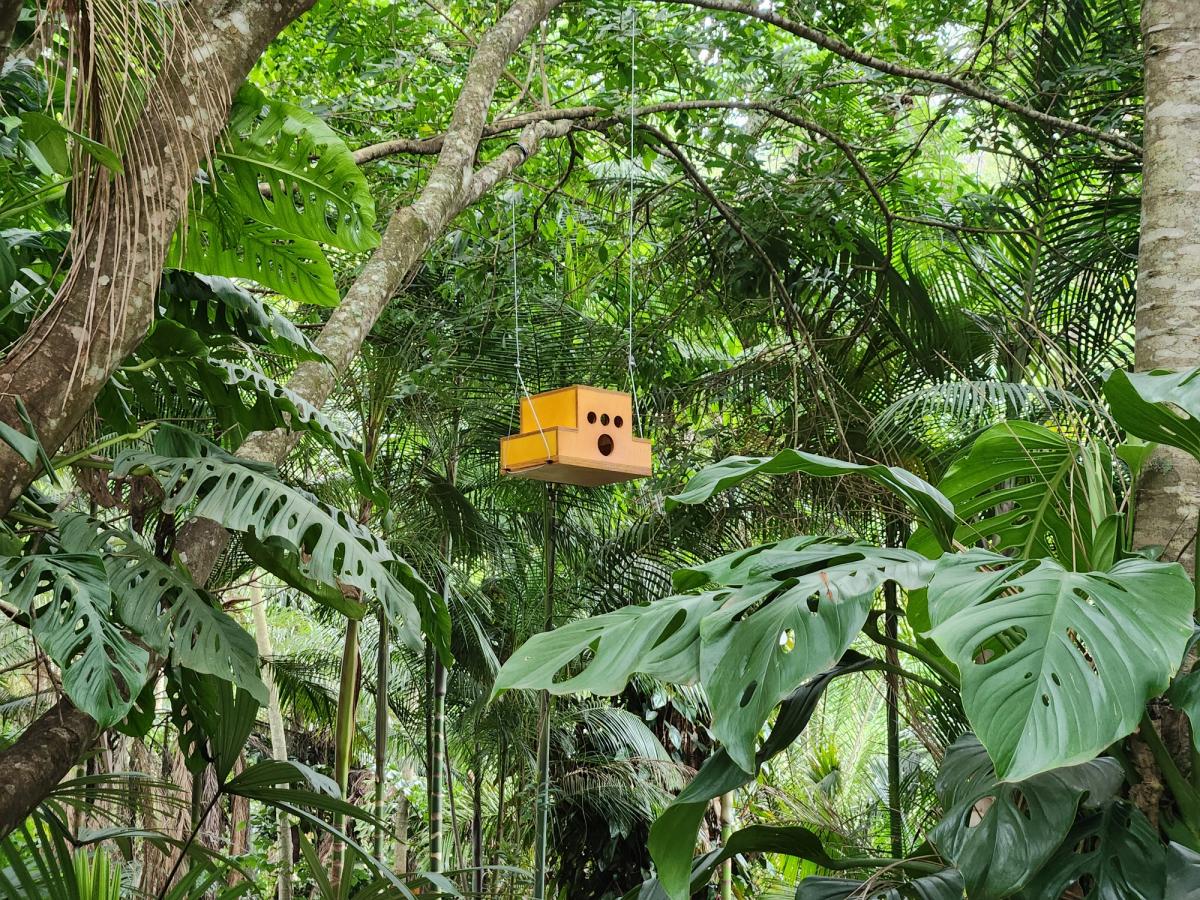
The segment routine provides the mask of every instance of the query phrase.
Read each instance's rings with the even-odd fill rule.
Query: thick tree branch
[[[895,77],[941,85],[957,94],[989,104],[1034,121],[1051,130],[1084,135],[1136,155],[1141,156],[1141,146],[1126,137],[1046,113],[1008,98],[991,90],[955,76],[911,66],[876,57],[856,49],[837,38],[810,26],[778,15],[766,4],[752,6],[733,0],[659,0],[659,2],[680,3],[710,10],[734,13],[757,19],[806,40],[847,60]]]

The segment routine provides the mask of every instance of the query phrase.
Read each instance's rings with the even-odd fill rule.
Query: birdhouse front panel
[[[631,480],[651,474],[651,442],[633,435],[632,397],[627,393],[577,385],[521,399],[521,433],[501,440],[501,469],[503,473],[552,482],[592,486]]]

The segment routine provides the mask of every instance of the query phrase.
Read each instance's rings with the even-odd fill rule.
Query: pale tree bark
[[[1136,361],[1139,371],[1157,368],[1184,369],[1200,365],[1200,214],[1200,44],[1200,5],[1192,0],[1145,0],[1142,19],[1145,50],[1145,120],[1143,193],[1136,308]],[[1141,480],[1136,512],[1135,543],[1140,546],[1160,545],[1167,559],[1180,558],[1190,570],[1200,497],[1200,465],[1183,452],[1163,447],[1155,455]]]
[[[147,93],[152,98],[129,136],[122,175],[98,169],[77,183],[75,195],[89,197],[88,221],[74,223],[73,264],[58,294],[0,365],[0,420],[24,432],[16,401],[20,397],[44,446],[51,455],[71,433],[117,365],[137,346],[153,322],[154,300],[169,243],[184,210],[192,182],[225,124],[234,91],[278,32],[310,7],[315,0],[211,0],[187,8],[192,29],[179,22],[165,51],[167,59]],[[0,515],[6,514],[37,473],[5,443],[0,443]]]
[[[456,215],[504,180],[549,138],[566,134],[570,122],[539,122],[526,126],[513,144],[478,170],[472,167],[494,90],[510,57],[529,34],[562,0],[518,0],[483,37],[471,62],[435,168],[417,200],[393,214],[379,246],[324,327],[316,343],[329,364],[306,363],[299,368],[287,386],[318,408],[327,400],[338,377],[348,368],[380,314],[402,285],[407,274]],[[99,734],[97,722],[64,697],[0,755],[0,768],[7,776],[0,784],[0,837],[16,827],[63,777]],[[211,520],[194,520],[181,530],[175,547],[198,583],[206,583],[221,552],[229,543],[229,533]],[[253,434],[237,452],[242,459],[280,464],[294,445],[293,436],[283,431]],[[15,457],[0,455],[0,513],[8,508],[3,492],[31,479],[32,472],[14,476]],[[4,383],[6,365],[0,368],[0,390]]]
[[[1136,307],[1136,363],[1139,371],[1157,368],[1184,369],[1200,365],[1200,200],[1200,77],[1200,5],[1193,0],[1144,0],[1141,22],[1145,52],[1145,121],[1143,190]],[[1139,483],[1136,507],[1135,546],[1163,546],[1165,559],[1179,559],[1190,571],[1194,564],[1194,547],[1200,502],[1200,465],[1185,452],[1162,446],[1155,452]],[[1131,790],[1131,798],[1154,824],[1167,801],[1163,773],[1145,742],[1140,738],[1130,741],[1130,759],[1140,777]],[[1191,740],[1184,717],[1176,710],[1161,707],[1143,720],[1143,728],[1156,728],[1168,752],[1184,775],[1192,768]]]

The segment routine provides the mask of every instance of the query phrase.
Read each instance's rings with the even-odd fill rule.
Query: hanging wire
[[[525,399],[545,448],[548,462],[552,455],[546,434],[540,422],[536,408],[523,377],[521,363],[520,318],[520,293],[518,275],[517,235],[516,226],[516,206],[519,195],[514,189],[510,206],[511,214],[511,263],[514,312],[514,326],[516,355],[515,362],[515,371],[518,389]]]
[[[627,314],[627,357],[628,379],[632,400],[635,431],[641,432],[641,418],[635,371],[636,363],[634,352],[634,301],[635,269],[634,247],[635,235],[635,180],[634,173],[636,110],[636,58],[637,10],[632,4],[629,8],[631,21],[630,34],[630,65],[631,69],[629,99],[630,107],[628,177],[628,231],[627,254],[629,264]]]

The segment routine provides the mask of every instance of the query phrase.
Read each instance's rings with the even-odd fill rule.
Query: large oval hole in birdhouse
[[[613,438],[607,434],[602,434],[598,439],[597,446],[600,453],[605,456],[609,456],[613,452],[614,446]]]

